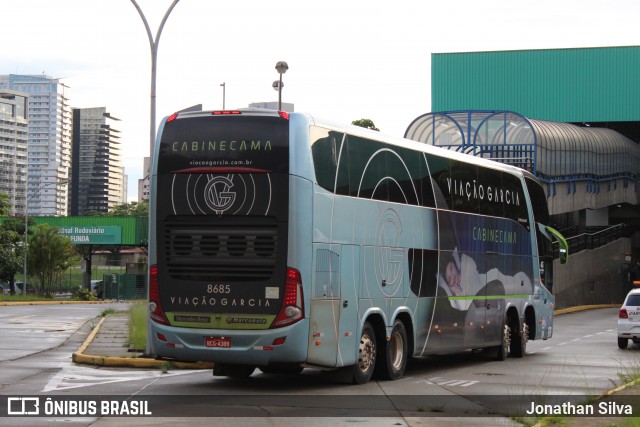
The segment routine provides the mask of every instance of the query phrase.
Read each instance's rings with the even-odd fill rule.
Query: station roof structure
[[[611,129],[586,126],[577,126],[573,124],[529,119],[518,113],[510,111],[482,111],[469,110],[465,111],[436,112],[421,115],[410,124],[405,133],[405,138],[476,156],[514,165],[530,171],[544,182],[555,182],[587,181],[595,185],[605,181],[622,179],[625,186],[629,185],[629,180],[636,181],[640,172],[640,146],[625,136]]]

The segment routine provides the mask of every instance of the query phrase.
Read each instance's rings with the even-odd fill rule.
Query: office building
[[[70,187],[70,201],[69,216],[83,216],[93,211],[105,213],[123,202],[125,195],[124,171],[119,138],[119,131],[112,127],[111,123],[120,120],[110,115],[104,106],[95,108],[83,108],[73,109],[72,167]]]

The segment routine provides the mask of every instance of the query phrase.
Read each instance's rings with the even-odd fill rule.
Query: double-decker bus
[[[159,358],[214,362],[214,375],[250,376],[257,367],[264,372],[299,372],[305,367],[345,370],[357,384],[369,381],[375,372],[377,378],[396,379],[403,375],[408,358],[471,349],[492,349],[500,360],[524,355],[528,340],[550,338],[553,332],[552,235],[544,190],[534,176],[520,169],[356,127],[325,122],[307,114],[248,109],[236,111],[187,112],[171,115],[161,123],[154,155],[150,198],[149,277],[150,353]]]

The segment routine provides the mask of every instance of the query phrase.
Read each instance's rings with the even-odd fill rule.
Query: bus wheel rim
[[[390,344],[391,348],[390,360],[392,361],[391,365],[395,371],[401,369],[403,361],[404,353],[404,342],[402,334],[396,332],[392,337]]]
[[[365,334],[361,338],[360,342],[359,353],[358,366],[362,372],[367,372],[375,360],[375,346],[373,342],[369,336]]]

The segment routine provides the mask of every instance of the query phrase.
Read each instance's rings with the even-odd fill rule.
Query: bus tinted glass
[[[165,124],[162,136],[159,155],[158,173],[195,172],[207,172],[206,169],[217,168],[223,173],[223,168],[241,169],[239,168],[256,169],[269,172],[288,172],[288,121],[279,117],[251,116],[199,116],[195,117],[180,118]]]

